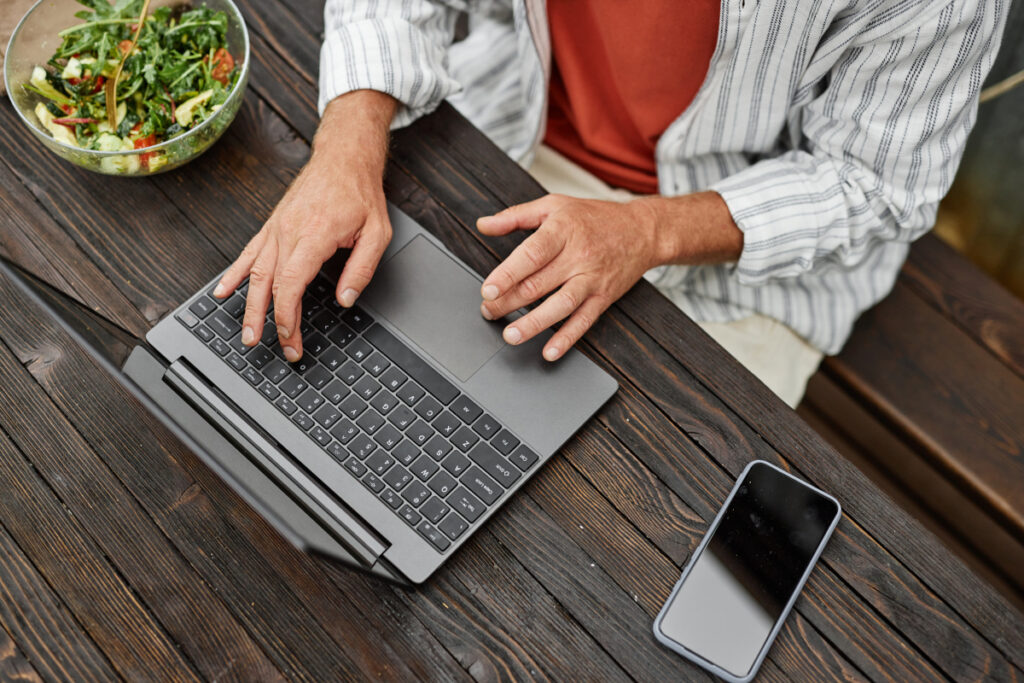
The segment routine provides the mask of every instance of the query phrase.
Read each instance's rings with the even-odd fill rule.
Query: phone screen
[[[749,673],[793,594],[801,584],[812,561],[839,513],[838,503],[816,490],[764,463],[756,463],[749,468],[711,535],[662,613],[660,633],[701,658],[739,678]]]

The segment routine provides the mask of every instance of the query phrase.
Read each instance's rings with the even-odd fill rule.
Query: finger
[[[498,266],[490,273],[481,286],[481,296],[486,301],[494,301],[532,274],[536,273],[553,260],[561,251],[564,245],[564,234],[557,230],[546,230],[542,228],[528,237]]]
[[[371,230],[364,230],[355,244],[347,260],[337,286],[336,294],[338,302],[345,308],[351,307],[370,281],[390,240],[390,225],[382,229],[379,225]]]
[[[556,323],[572,314],[588,297],[588,284],[581,278],[573,278],[548,298],[534,310],[507,326],[503,332],[503,337],[508,344],[519,344],[525,342]]]
[[[546,195],[545,197],[518,205],[511,206],[496,214],[482,217],[477,220],[477,227],[480,232],[486,235],[495,236],[504,235],[516,229],[532,229],[538,227],[547,217],[557,203],[557,197],[553,195]]]
[[[610,304],[604,297],[592,296],[585,301],[548,342],[544,347],[543,355],[546,360],[553,361],[558,359],[579,340],[593,325]]]
[[[285,263],[283,255],[278,261],[278,266],[273,287],[275,321],[280,342],[286,359],[293,363],[301,357],[302,352],[301,337],[301,299],[306,287],[316,274],[325,260],[310,240],[304,240],[297,243]]]
[[[243,319],[242,342],[249,347],[255,345],[261,337],[267,309],[271,298],[273,275],[276,269],[277,251],[276,241],[270,240],[252,265],[249,275],[249,286],[246,298],[246,307]]]
[[[266,242],[267,230],[260,230],[248,243],[239,256],[225,272],[222,276],[214,290],[213,295],[218,298],[224,298],[234,291],[249,274],[252,266]]]
[[[563,259],[556,259],[536,273],[528,276],[503,295],[493,301],[484,301],[481,306],[481,313],[485,319],[496,320],[537,300],[551,292],[568,280],[568,273],[562,263]]]

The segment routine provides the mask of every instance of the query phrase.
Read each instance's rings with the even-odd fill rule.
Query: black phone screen
[[[662,617],[661,634],[736,677],[741,677],[749,672],[778,620],[809,569],[810,564],[838,513],[838,505],[826,496],[766,464],[755,463],[747,472],[707,543],[694,561]]]

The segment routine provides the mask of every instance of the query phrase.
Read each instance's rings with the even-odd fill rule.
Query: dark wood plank
[[[1024,303],[1005,289],[936,236],[927,234],[913,245],[900,277],[918,295],[946,317],[953,320],[968,334],[995,355],[1011,370],[1024,378]]]
[[[0,496],[0,518],[11,537],[82,625],[119,675],[131,679],[155,677],[164,680],[199,681],[196,672],[149,612],[89,538],[77,521],[66,513],[61,503],[41,480],[5,433],[0,438],[0,478],[5,495]],[[11,356],[6,351],[2,357],[5,363]]]
[[[47,397],[28,372],[4,348],[0,350],[0,376],[8,400],[0,405],[0,420],[10,438],[26,453],[34,467],[79,521],[202,674],[209,678],[234,678],[238,680],[273,680],[280,675],[222,602],[171,545],[165,536]],[[18,298],[6,282],[0,285],[0,292],[11,307],[30,322],[39,314],[17,304]],[[34,357],[44,356],[54,348],[42,342],[35,348]],[[6,326],[0,326],[0,336],[6,332]]]
[[[841,355],[826,362],[824,371],[893,431],[902,435],[926,459],[1024,544],[1024,378],[1008,371],[1001,360],[980,347],[970,335],[912,293],[907,286],[898,284],[886,300],[863,315]]]
[[[42,681],[38,673],[28,661],[11,638],[8,632],[0,626],[0,683],[41,683]]]
[[[0,524],[0,591],[3,595],[0,606],[0,634],[9,634],[46,680],[104,681],[117,680],[118,676],[108,660],[43,577],[4,527]],[[13,454],[17,451],[4,434],[0,434],[0,449]]]

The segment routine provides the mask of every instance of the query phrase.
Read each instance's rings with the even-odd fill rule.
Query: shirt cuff
[[[379,91],[393,96],[400,104],[391,125],[392,129],[399,128],[432,111],[446,98],[460,90],[460,85],[448,75],[446,47],[429,40],[418,28],[405,21],[370,19],[350,23],[327,34],[321,48],[318,109],[321,116],[330,101],[343,94],[362,89]]]

